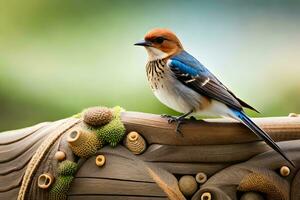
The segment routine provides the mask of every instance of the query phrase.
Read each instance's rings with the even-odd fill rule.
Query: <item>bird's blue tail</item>
[[[269,135],[253,122],[243,111],[239,111],[235,110],[231,109],[234,113],[235,117],[236,117],[242,122],[253,132],[259,137],[265,141],[269,146],[277,152],[287,161],[293,166],[295,167],[295,165],[280,148]]]

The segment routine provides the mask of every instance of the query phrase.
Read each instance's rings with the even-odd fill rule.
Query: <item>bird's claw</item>
[[[174,123],[172,122],[177,122],[182,119],[179,118],[181,117],[177,117],[169,115],[164,114],[160,116],[163,118],[166,118],[167,119],[169,124]]]
[[[169,124],[176,122],[177,123],[176,127],[175,132],[180,135],[183,136],[182,132],[180,130],[180,125],[183,123],[184,119],[184,118],[179,116],[179,117],[172,116],[170,115],[164,115],[166,114],[160,116],[163,118],[167,118]]]
[[[162,114],[161,117],[164,118],[176,118],[176,117],[166,114]]]

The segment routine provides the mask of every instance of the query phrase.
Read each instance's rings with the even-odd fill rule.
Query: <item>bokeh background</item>
[[[236,0],[214,1],[147,1],[57,0],[0,0],[0,131],[19,128],[45,121],[57,120],[77,113],[86,107],[97,105],[115,106],[119,105],[129,110],[156,113],[175,113],[158,102],[152,94],[147,82],[145,72],[146,53],[143,48],[132,46],[150,29],[156,27],[167,27],[177,33],[186,49],[210,69],[217,77],[240,97],[261,111],[260,115],[250,112],[250,116],[271,116],[286,115],[291,112],[300,112],[300,1],[274,0],[260,0],[244,1]]]

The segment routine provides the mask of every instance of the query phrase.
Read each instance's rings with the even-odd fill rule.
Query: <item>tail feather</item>
[[[277,152],[287,161],[294,167],[296,166],[280,148],[269,135],[258,126],[242,111],[238,111],[234,110],[235,117],[236,117],[244,124],[253,132],[259,137],[265,141],[269,146]]]

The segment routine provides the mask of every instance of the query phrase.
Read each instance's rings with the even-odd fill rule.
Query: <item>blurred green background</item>
[[[236,0],[214,1],[113,1],[91,0],[0,0],[0,131],[32,125],[39,122],[55,120],[69,116],[89,106],[100,105],[112,106],[119,105],[129,110],[156,113],[175,113],[157,101],[152,94],[147,82],[145,73],[146,53],[144,49],[132,45],[140,40],[149,29],[156,27],[167,27],[177,33],[186,49],[211,70],[217,77],[240,97],[261,111],[261,116],[269,116],[286,115],[290,112],[300,112],[300,1],[272,0],[262,0],[242,1]],[[251,112],[250,116],[259,116]]]

